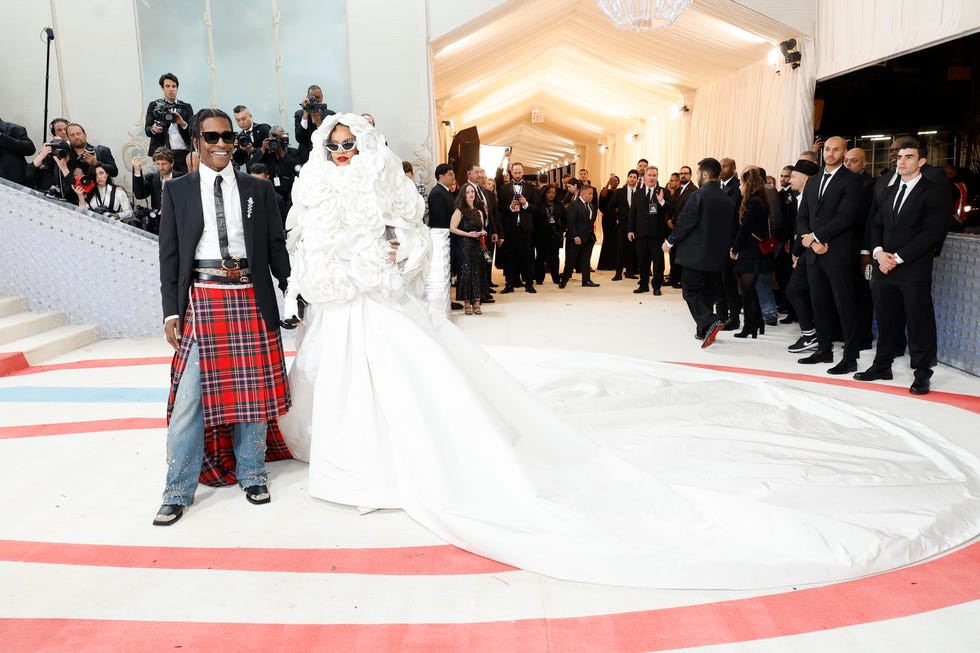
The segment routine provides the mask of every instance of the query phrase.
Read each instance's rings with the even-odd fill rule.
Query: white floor
[[[200,488],[197,503],[173,529],[151,527],[165,471],[163,426],[126,420],[163,418],[170,350],[161,339],[100,342],[48,363],[156,358],[137,365],[59,369],[0,378],[0,457],[7,470],[0,510],[0,650],[185,650],[540,651],[623,651],[684,650],[764,652],[976,651],[980,633],[980,544],[967,545],[948,557],[909,570],[825,588],[785,588],[766,593],[641,590],[568,583],[505,568],[447,547],[398,511],[360,516],[352,509],[309,499],[304,466],[294,460],[270,464],[272,505],[251,507],[235,488]],[[905,361],[896,362],[894,382],[859,384],[825,374],[829,365],[801,366],[785,347],[799,336],[797,325],[778,325],[756,340],[737,340],[726,332],[715,346],[702,351],[679,290],[665,289],[663,297],[633,294],[633,281],[610,282],[609,273],[596,273],[599,288],[540,286],[538,294],[503,294],[479,316],[456,315],[453,320],[474,339],[486,345],[514,345],[603,352],[655,360],[738,368],[746,373],[795,375],[771,380],[924,421],[960,446],[980,454],[980,378],[940,365],[929,398],[878,391],[881,386],[906,389],[912,378]],[[115,425],[87,432],[52,425],[42,437],[14,427],[94,421]],[[869,365],[872,352],[864,352],[858,367]]]

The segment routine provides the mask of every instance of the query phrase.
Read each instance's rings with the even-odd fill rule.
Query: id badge
[[[277,188],[281,186],[281,182],[279,177],[278,176],[272,179],[275,187],[277,187]]]

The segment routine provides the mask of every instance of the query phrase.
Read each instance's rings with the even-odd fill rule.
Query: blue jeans
[[[190,349],[186,366],[177,389],[167,437],[167,455],[168,469],[166,485],[163,495],[163,503],[187,506],[192,505],[203,461],[205,432],[198,347],[195,342]],[[237,463],[236,474],[239,484],[243,488],[267,483],[265,465],[267,425],[265,421],[234,424],[234,451]]]
[[[778,316],[777,303],[772,289],[770,272],[762,273],[760,272],[757,277],[755,286],[763,317],[767,317]]]

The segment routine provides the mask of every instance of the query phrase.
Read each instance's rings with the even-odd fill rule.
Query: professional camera
[[[85,193],[89,193],[95,188],[96,184],[94,178],[88,175],[80,175],[75,177],[75,185],[81,187]]]
[[[52,149],[51,155],[56,158],[63,159],[69,159],[71,147],[67,141],[56,140],[46,144]]]
[[[318,102],[315,95],[311,95],[307,98],[307,102],[305,105],[301,102],[301,106],[308,114],[318,114],[322,116],[328,109],[327,103]]]
[[[154,104],[153,111],[154,123],[161,127],[169,127],[169,124],[175,121],[176,117],[174,113],[178,105],[159,98]]]
[[[236,133],[236,143],[237,147],[243,149],[247,147],[250,143],[250,137],[248,133],[244,131]]]
[[[94,206],[92,207],[88,207],[90,211],[100,214],[104,215],[113,213],[112,208],[105,206]]]
[[[288,147],[289,143],[288,135],[285,134],[281,137],[277,137],[273,136],[269,138],[268,148],[270,152],[277,152],[280,148],[284,150]]]
[[[135,225],[153,234],[159,234],[160,216],[159,210],[155,210],[144,206],[139,206],[134,209],[134,219]]]

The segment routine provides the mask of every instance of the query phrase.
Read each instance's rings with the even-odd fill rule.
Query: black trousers
[[[856,266],[855,271],[854,284],[856,307],[856,317],[857,339],[860,346],[870,346],[874,339],[872,329],[874,309],[873,304],[873,297],[869,281],[865,279],[861,266]]]
[[[777,294],[777,304],[781,301],[788,301],[787,290],[793,273],[792,260],[792,256],[783,250],[783,243],[780,243],[780,248],[776,253],[773,266],[773,274],[779,289],[779,294]],[[797,317],[793,311],[795,307],[791,307],[790,315]]]
[[[506,284],[512,287],[533,285],[533,232],[517,230],[511,234],[507,241],[507,249],[509,253],[509,264],[505,269]]]
[[[697,326],[697,334],[702,337],[714,321],[719,320],[718,316],[713,309],[718,291],[717,285],[719,278],[718,273],[699,270],[687,266],[682,279],[682,295]]]
[[[617,241],[616,274],[636,275],[638,270],[635,246],[628,239],[628,225],[626,220],[620,220],[617,226]]]
[[[581,245],[576,245],[573,239],[567,237],[565,245],[565,261],[562,276],[566,282],[570,279],[575,269],[581,270],[582,276],[582,283],[590,281],[591,259],[595,241],[590,238],[584,239]]]
[[[676,285],[682,283],[682,274],[683,270],[682,266],[676,263],[675,260],[678,246],[673,246],[669,252],[668,257],[670,269],[669,274],[670,281],[672,285]],[[671,233],[667,233],[668,237]]]
[[[724,320],[738,320],[742,309],[738,286],[738,281],[734,273],[734,261],[727,257],[722,269],[718,274],[717,312]]]
[[[665,265],[664,252],[662,251],[663,239],[654,237],[637,237],[634,242],[636,249],[639,272],[639,287],[645,289],[649,288],[651,283],[651,264],[653,269],[652,276],[652,288],[659,289],[663,284]]]
[[[843,360],[857,360],[859,353],[859,344],[857,338],[857,320],[854,289],[854,269],[856,262],[850,264],[838,262],[828,263],[819,257],[815,263],[806,265],[814,318],[818,337],[818,352],[830,352],[833,348],[833,342],[836,331],[834,308],[836,308],[844,343]]]
[[[808,331],[816,329],[813,317],[812,306],[806,269],[806,264],[803,258],[799,258],[796,269],[793,270],[785,291],[786,298],[790,303],[800,326],[801,331]]]
[[[534,276],[536,283],[540,284],[544,282],[547,273],[550,275],[554,283],[558,283],[560,278],[559,261],[559,242],[557,236],[551,235],[549,237],[535,241],[534,245],[535,251],[535,274]]]
[[[876,365],[891,365],[894,359],[903,355],[905,347],[905,337],[907,331],[910,366],[915,370],[927,370],[935,366],[937,361],[937,331],[934,308],[931,292],[931,281],[902,283],[876,277],[871,284],[879,335],[875,360]]]

